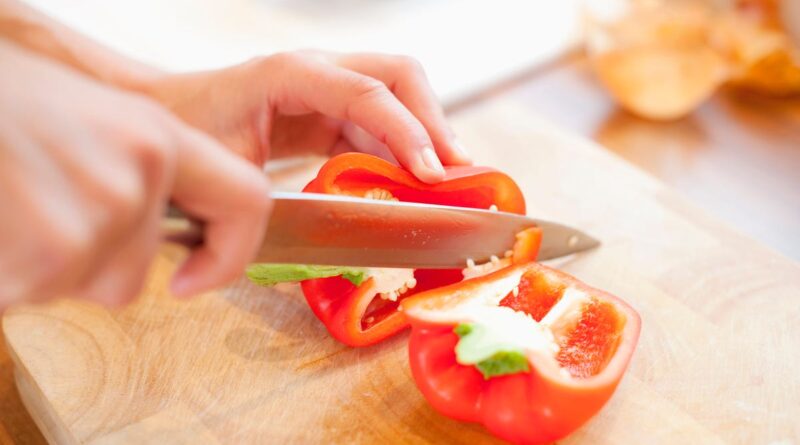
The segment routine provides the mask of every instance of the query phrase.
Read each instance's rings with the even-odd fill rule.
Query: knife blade
[[[579,252],[599,245],[598,241],[579,230],[557,223],[505,212],[438,205],[376,200],[346,196],[309,193],[271,192],[274,205],[262,244],[253,262],[407,268],[464,268],[469,258],[479,264],[488,261],[494,255],[501,256],[514,245],[516,232],[538,225],[543,231],[543,239],[538,259],[545,260]],[[171,208],[164,224],[165,239],[187,245],[202,243],[202,227]]]

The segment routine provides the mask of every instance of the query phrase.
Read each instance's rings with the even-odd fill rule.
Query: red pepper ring
[[[332,158],[321,167],[315,179],[306,186],[303,191],[308,192],[332,194],[348,194],[363,196],[364,192],[376,188],[386,190],[400,201],[425,203],[475,208],[489,209],[494,204],[498,210],[512,213],[525,214],[525,203],[523,195],[516,184],[509,176],[487,167],[465,166],[446,167],[445,179],[441,183],[433,184],[423,183],[406,170],[375,156],[359,153],[345,153]]]
[[[591,418],[609,399],[626,369],[637,342],[640,329],[640,317],[630,306],[610,294],[590,287],[566,274],[535,263],[528,263],[503,269],[488,275],[416,295],[403,301],[401,305],[412,326],[409,347],[410,365],[415,382],[431,405],[446,416],[459,420],[482,423],[492,434],[515,443],[536,444],[548,443],[566,436]],[[455,348],[460,339],[453,328],[464,321],[443,320],[442,314],[468,301],[485,298],[488,288],[517,273],[521,273],[519,292],[503,297],[499,304],[529,314],[538,322],[555,305],[568,287],[588,294],[591,302],[584,306],[576,323],[559,342],[560,349],[554,362],[536,354],[528,354],[530,371],[484,378],[475,366],[458,363]]]
[[[375,156],[357,153],[347,153],[332,158],[322,166],[316,178],[305,187],[306,192],[363,196],[373,190],[385,191],[400,201],[426,203],[488,209],[493,205],[500,211],[525,214],[525,205],[523,195],[512,179],[506,175],[488,168],[467,166],[447,167],[444,181],[437,184],[425,184],[405,170]],[[371,289],[372,281],[368,279],[358,287],[340,277],[305,280],[301,284],[306,299],[312,310],[336,339],[350,346],[364,346],[376,343],[404,329],[409,324],[398,310],[398,302],[380,299]],[[418,285],[404,294],[403,298],[431,289],[461,281],[463,277],[461,270],[420,270],[413,272]]]

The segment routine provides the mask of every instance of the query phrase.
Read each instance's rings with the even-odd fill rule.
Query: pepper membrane
[[[504,174],[485,167],[463,166],[447,167],[444,181],[437,184],[424,184],[406,170],[377,157],[359,153],[346,153],[332,158],[322,166],[316,178],[304,188],[305,192],[336,194],[371,198],[496,210],[521,214],[525,214],[525,202],[520,190],[511,178]],[[403,315],[397,311],[399,301],[414,294],[461,281],[463,277],[461,269],[445,270],[413,270],[413,279],[407,280],[395,291],[379,289],[376,282],[380,274],[370,277],[358,286],[340,277],[333,277],[305,280],[301,284],[304,295],[312,310],[336,339],[351,346],[364,346],[376,343],[404,329],[408,324]]]
[[[566,436],[591,418],[609,399],[626,369],[638,339],[641,318],[630,306],[610,294],[591,287],[564,273],[533,262],[508,267],[487,275],[415,295],[401,302],[412,328],[409,344],[409,356],[412,373],[417,386],[435,409],[454,419],[482,423],[492,434],[515,443],[536,444],[548,443]],[[468,351],[479,358],[473,360],[462,351],[468,327],[478,324],[485,331],[494,331],[494,340],[481,342],[479,346],[492,348],[488,366],[481,367],[476,361],[488,355]],[[522,355],[527,361],[523,367],[510,367],[512,354]],[[511,316],[519,320],[510,324]]]

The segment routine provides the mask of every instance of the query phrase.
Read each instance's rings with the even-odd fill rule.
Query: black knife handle
[[[204,222],[187,215],[171,203],[162,219],[161,226],[162,239],[167,242],[181,245],[191,249],[198,247],[204,243]]]

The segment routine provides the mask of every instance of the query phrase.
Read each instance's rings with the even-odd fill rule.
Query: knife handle
[[[165,215],[162,219],[161,226],[162,239],[167,242],[181,245],[191,249],[198,247],[204,243],[204,223],[197,219],[189,216],[170,203]]]

